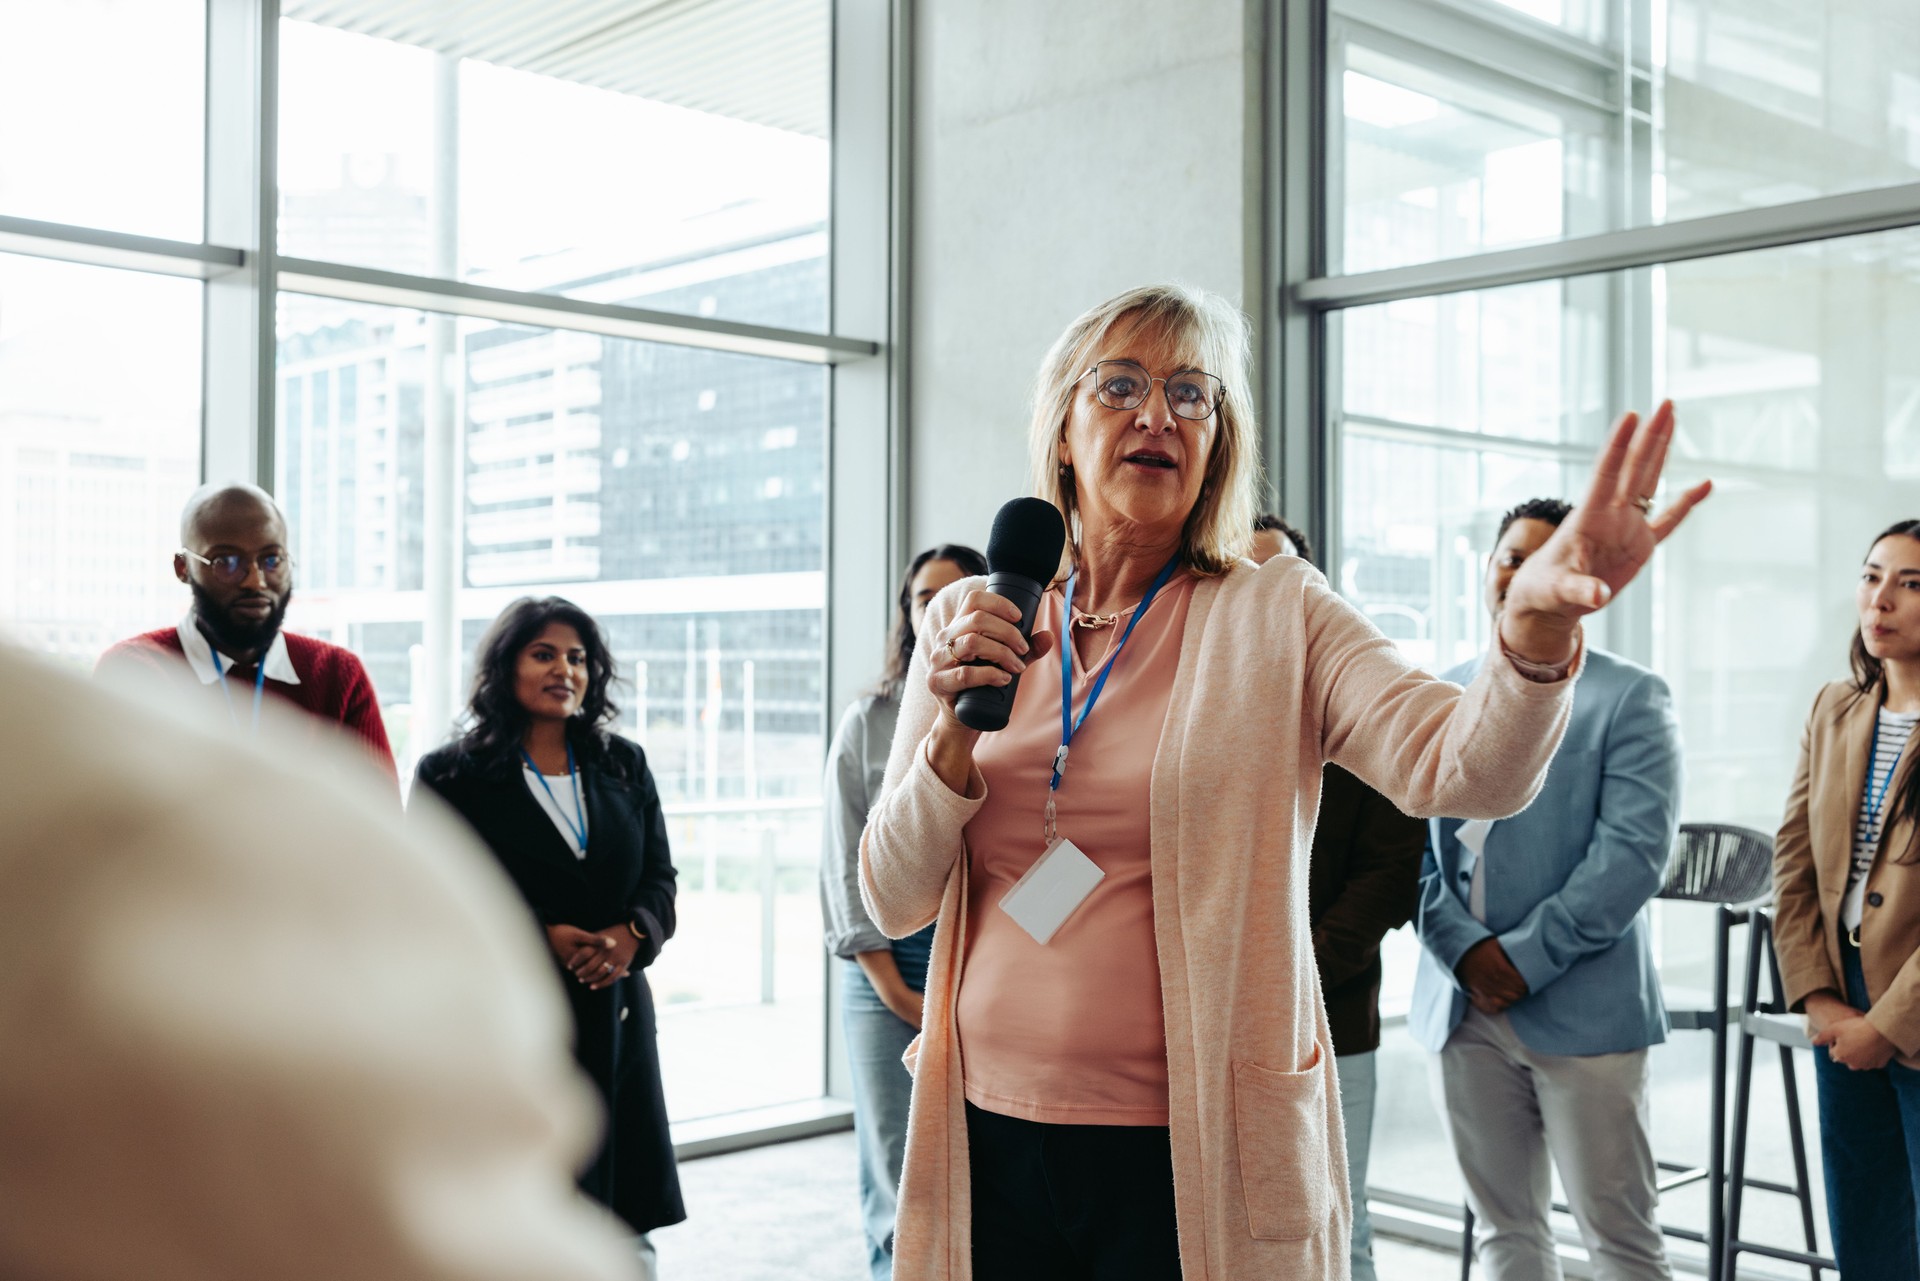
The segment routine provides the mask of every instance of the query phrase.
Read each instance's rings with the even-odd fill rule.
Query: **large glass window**
[[[1536,305],[1575,291],[1649,298],[1652,395],[1676,400],[1679,426],[1670,474],[1677,481],[1714,476],[1717,494],[1656,561],[1650,638],[1636,644],[1674,684],[1688,743],[1687,817],[1774,826],[1806,707],[1818,682],[1843,673],[1848,624],[1845,610],[1860,557],[1878,528],[1920,509],[1915,437],[1920,431],[1920,373],[1904,355],[1920,336],[1920,232],[1904,231],[1682,263],[1615,278],[1535,284],[1357,308],[1335,320],[1346,333],[1391,334],[1391,342],[1345,342],[1348,399],[1400,410],[1390,417],[1348,412],[1341,420],[1342,542],[1337,581],[1422,661],[1445,667],[1481,651],[1490,636],[1477,590],[1502,509],[1537,494],[1579,497],[1599,425],[1608,420],[1609,345],[1574,333],[1598,322],[1576,308]],[[1513,329],[1508,349],[1458,335],[1464,318],[1496,312],[1536,313],[1540,323]],[[1429,352],[1454,346],[1476,354],[1447,394],[1436,395]],[[1470,392],[1496,367],[1498,387],[1479,410]]]
[[[714,31],[722,6],[635,7],[624,21],[596,29],[571,56],[565,24],[523,39],[490,39],[460,28],[409,32],[406,44],[383,38],[377,9],[343,27],[293,19],[335,7],[290,2],[282,26],[281,247],[288,255],[688,314],[815,330],[826,329],[829,150],[825,135],[829,6],[824,0],[761,7],[778,30]]]
[[[677,1120],[812,1097],[819,1093],[821,976],[815,892],[823,706],[826,372],[819,366],[290,295],[282,297],[279,372],[281,486],[302,569],[292,624],[354,648],[370,668],[403,771],[450,734],[414,696],[427,666],[422,546],[432,536],[456,539],[462,551],[457,607],[461,687],[485,626],[518,596],[561,594],[588,609],[605,628],[622,674],[618,731],[643,744],[668,811],[681,888],[681,929],[650,975],[660,1007],[669,1107]],[[426,437],[436,413],[451,414],[460,430],[446,475],[428,472]],[[457,531],[427,528],[427,490],[437,484],[459,494]],[[451,342],[453,380],[434,380],[434,343]],[[754,1043],[794,1047],[773,1060],[751,1052]]]
[[[1739,0],[1470,0],[1445,6],[1394,0],[1332,0],[1330,82],[1334,128],[1330,270],[1352,273],[1920,180],[1920,9],[1905,0],[1862,0],[1817,4]]]
[[[0,617],[8,634],[84,665],[115,639],[178,622],[189,598],[170,570],[180,508],[202,479],[260,482],[286,509],[298,569],[289,627],[349,647],[369,669],[403,775],[454,730],[479,633],[516,596],[566,594],[602,621],[622,669],[617,730],[645,747],[667,808],[681,885],[680,932],[653,970],[670,1111],[703,1144],[742,1126],[832,1124],[816,879],[824,728],[829,635],[844,653],[879,649],[879,631],[827,618],[829,435],[886,452],[887,374],[871,366],[838,380],[834,365],[872,358],[891,310],[893,11],[826,0],[598,0],[590,4],[391,5],[362,0],[207,3],[203,0],[0,0],[0,490]],[[863,579],[885,556],[885,504],[851,503],[832,531]],[[835,297],[828,195],[849,254]],[[278,323],[271,360],[254,358],[266,314]],[[837,92],[861,104],[829,137]]]
[[[1685,743],[1684,819],[1777,828],[1805,716],[1820,683],[1845,675],[1853,582],[1875,532],[1920,511],[1920,375],[1906,355],[1920,335],[1920,231],[1901,231],[1700,260],[1618,274],[1408,300],[1341,312],[1332,323],[1342,336],[1339,549],[1331,569],[1340,587],[1413,657],[1438,671],[1485,652],[1492,634],[1480,587],[1501,511],[1530,496],[1579,496],[1622,369],[1643,368],[1653,397],[1673,397],[1680,417],[1670,480],[1716,479],[1716,493],[1631,591],[1646,602],[1601,619],[1589,638],[1652,665],[1672,686]],[[1425,1081],[1430,1067],[1402,1028],[1389,1026],[1382,1059],[1383,1098],[1371,1177],[1378,1191],[1429,1200],[1457,1177]],[[1695,1160],[1704,1149],[1705,1047],[1679,1033],[1653,1054],[1653,1111],[1664,1157]],[[1711,936],[1698,908],[1655,905],[1658,960],[1668,989],[1710,990]],[[1757,1164],[1789,1168],[1776,1080],[1761,1076],[1753,1138]],[[1405,930],[1388,940],[1384,1013],[1404,1014],[1419,943]],[[1704,1224],[1705,1193],[1693,1187],[1663,1205],[1668,1221]],[[1762,1238],[1793,1246],[1798,1226],[1756,1215],[1751,1226]],[[1611,322],[1624,311],[1642,342],[1622,348]]]
[[[205,100],[205,0],[0,0],[0,215],[91,227],[194,242],[202,237]]]
[[[1920,380],[1906,354],[1920,336],[1920,227],[1852,236],[1849,193],[1920,181],[1920,11],[1903,3],[1756,4],[1717,0],[1475,0],[1432,6],[1392,0],[1330,0],[1325,274],[1304,294],[1326,308],[1330,577],[1414,659],[1438,672],[1487,652],[1492,630],[1481,587],[1502,511],[1531,496],[1580,497],[1604,429],[1619,412],[1672,397],[1679,413],[1669,484],[1712,476],[1717,492],[1626,595],[1590,627],[1588,640],[1655,668],[1672,686],[1686,750],[1682,819],[1777,828],[1805,716],[1820,683],[1844,674],[1858,563],[1879,528],[1920,513]],[[1430,1063],[1403,1027],[1420,943],[1408,929],[1387,938],[1372,1193],[1402,1210],[1444,1212],[1460,1198],[1457,1169],[1430,1091]],[[1651,1109],[1658,1156],[1699,1163],[1707,1149],[1708,1038],[1681,1032],[1651,1054]],[[1668,991],[1695,1001],[1710,988],[1712,935],[1701,908],[1654,903],[1655,958]],[[1756,252],[1708,217],[1793,203],[1828,236]],[[1755,1169],[1791,1169],[1776,1065],[1759,1056],[1749,1143]],[[1669,230],[1631,269],[1593,274],[1618,262],[1588,237],[1658,223]],[[1799,1247],[1799,1224],[1750,1195],[1746,1233]],[[1703,1230],[1707,1191],[1698,1183],[1663,1197],[1662,1220]],[[1527,282],[1480,288],[1491,273],[1512,279],[1514,258],[1486,254],[1532,244]],[[1342,275],[1429,264],[1370,293]]]
[[[195,282],[0,254],[0,503],[7,514],[0,524],[0,615],[21,643],[88,666],[110,643],[176,621],[188,607],[187,591],[171,573],[182,507],[198,480],[200,442],[200,288]]]

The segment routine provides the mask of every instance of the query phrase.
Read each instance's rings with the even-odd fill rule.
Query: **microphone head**
[[[1059,510],[1043,499],[1023,496],[1005,503],[995,517],[986,550],[989,573],[1013,573],[1029,578],[1044,586],[1052,580],[1058,571],[1066,539],[1065,522]]]

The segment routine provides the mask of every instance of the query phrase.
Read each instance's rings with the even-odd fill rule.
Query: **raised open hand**
[[[1500,633],[1510,652],[1538,663],[1559,663],[1572,656],[1574,632],[1581,618],[1604,607],[1650,560],[1654,550],[1711,491],[1711,481],[1701,481],[1656,515],[1653,504],[1673,436],[1673,407],[1667,400],[1645,421],[1629,412],[1618,421],[1597,461],[1591,488],[1549,540],[1520,566],[1508,588]]]

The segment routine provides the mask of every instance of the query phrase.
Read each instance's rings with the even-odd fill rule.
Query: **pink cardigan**
[[[1489,663],[1466,691],[1417,670],[1309,565],[1279,557],[1259,569],[1246,562],[1195,586],[1167,719],[1160,728],[1149,802],[1155,928],[1168,1042],[1170,1126],[1182,1271],[1185,1281],[1243,1281],[1257,1277],[1346,1281],[1350,1214],[1338,1098],[1307,920],[1308,859],[1324,760],[1340,764],[1414,816],[1505,817],[1525,807],[1536,794],[1567,721],[1573,683],[1532,684],[1503,662]],[[967,866],[961,828],[987,798],[977,770],[962,797],[933,774],[923,745],[938,710],[924,683],[929,645],[978,578],[950,587],[930,606],[905,691],[885,784],[861,843],[861,885],[869,911],[883,932],[899,938],[937,920],[922,1033],[907,1054],[915,1076],[894,1250],[898,1281],[965,1281],[972,1276],[969,1166],[954,1011],[966,923]]]

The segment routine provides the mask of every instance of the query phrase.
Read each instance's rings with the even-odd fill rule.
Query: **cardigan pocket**
[[[1263,1240],[1302,1240],[1325,1227],[1333,1207],[1326,1098],[1326,1058],[1316,1045],[1314,1061],[1302,1072],[1281,1072],[1238,1059],[1233,1063],[1235,1123],[1241,1179],[1251,1237]]]

